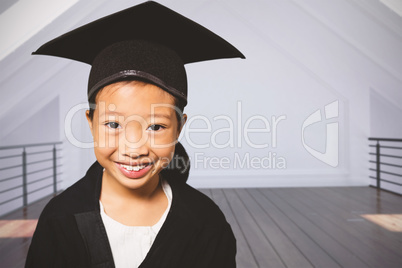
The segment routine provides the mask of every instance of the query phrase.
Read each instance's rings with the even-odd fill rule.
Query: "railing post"
[[[380,147],[379,140],[377,140],[376,149],[376,174],[377,184],[377,188],[380,189]]]
[[[26,154],[25,147],[23,147],[22,158],[22,170],[23,186],[22,184],[23,192],[23,205],[24,207],[27,206],[27,165]]]
[[[57,192],[57,180],[56,173],[57,175],[56,167],[57,163],[56,162],[56,144],[54,144],[53,151],[53,191],[55,195]]]

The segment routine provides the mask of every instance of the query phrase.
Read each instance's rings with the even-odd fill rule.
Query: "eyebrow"
[[[149,114],[145,117],[148,118],[153,117],[157,117],[171,119],[171,117],[169,115],[165,114]],[[101,114],[100,115],[100,116],[107,115],[112,115],[114,114],[119,115],[123,115],[122,113],[114,111],[109,111],[105,112]]]
[[[161,117],[169,119],[171,119],[171,117],[169,115],[165,114],[150,114],[149,113],[148,118],[151,117]]]

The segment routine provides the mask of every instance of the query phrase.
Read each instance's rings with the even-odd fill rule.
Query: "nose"
[[[147,134],[143,131],[144,127],[140,124],[128,124],[125,129],[125,130],[119,138],[119,148],[120,154],[124,157],[129,157],[134,159],[149,155],[149,143]]]

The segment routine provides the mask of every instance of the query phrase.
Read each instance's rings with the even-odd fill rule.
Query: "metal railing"
[[[57,171],[61,166],[59,159],[61,159],[60,153],[57,153],[62,149],[57,147],[63,142],[51,142],[49,143],[27,144],[11,146],[6,146],[0,147],[0,176],[0,183],[2,186],[0,189],[0,198],[2,195],[0,206],[18,199],[22,199],[22,206],[27,206],[29,202],[29,196],[35,193],[52,187],[52,191],[42,197],[57,193],[58,189],[57,185],[62,181],[57,179],[62,173]],[[34,186],[39,184],[39,187]],[[7,199],[3,196],[8,196]]]
[[[375,164],[375,168],[370,168],[371,171],[375,171],[376,176],[368,176],[372,179],[376,179],[376,185],[371,185],[383,190],[382,182],[392,185],[402,186],[402,139],[378,138],[369,138],[369,141],[376,141],[376,144],[371,144],[368,146],[375,148],[375,152],[370,152],[370,155],[375,155],[375,160],[368,161]],[[384,173],[387,177],[392,178],[392,180],[383,178]],[[385,148],[389,153],[383,153]],[[392,172],[388,169],[393,168]]]

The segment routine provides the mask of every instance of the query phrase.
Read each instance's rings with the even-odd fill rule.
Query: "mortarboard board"
[[[228,42],[202,26],[172,10],[152,1],[148,1],[102,18],[80,27],[56,38],[41,46],[34,54],[57,56],[83,62],[92,65],[88,83],[88,100],[92,97],[98,90],[107,85],[121,80],[138,79],[155,84],[180,99],[185,106],[187,102],[187,79],[184,64],[208,60],[239,57],[245,58],[243,54]]]

